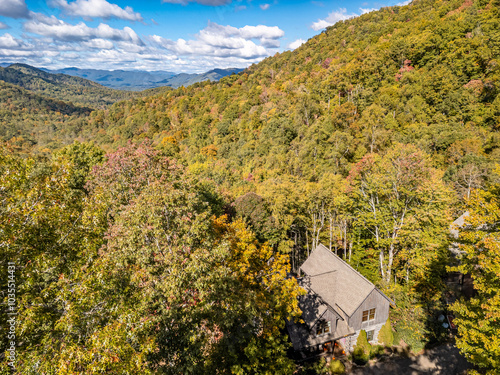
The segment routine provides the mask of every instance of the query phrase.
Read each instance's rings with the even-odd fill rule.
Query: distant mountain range
[[[134,97],[137,93],[115,90],[87,79],[63,74],[55,74],[24,64],[13,64],[6,67],[0,67],[0,80],[23,88],[44,97],[72,103],[76,105],[94,108],[100,108],[118,101]]]
[[[173,72],[163,71],[135,71],[117,70],[113,71],[92,69],[81,69],[72,67],[58,70],[42,69],[48,72],[55,74],[59,73],[84,78],[93,81],[110,88],[121,90],[134,90],[138,91],[163,86],[167,86],[175,88],[182,86],[186,86],[207,80],[216,81],[228,75],[241,72],[243,69],[232,68],[224,69],[216,69],[200,74],[189,74],[183,73],[177,74]]]

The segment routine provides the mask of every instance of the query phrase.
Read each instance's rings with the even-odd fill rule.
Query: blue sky
[[[215,68],[246,67],[278,52],[293,49],[331,24],[385,6],[396,5],[400,0],[355,0],[351,1],[291,0],[134,0],[130,1],[106,0],[0,0],[0,62],[21,62],[39,67],[54,68],[73,67],[116,70],[159,70],[179,72],[202,72]]]

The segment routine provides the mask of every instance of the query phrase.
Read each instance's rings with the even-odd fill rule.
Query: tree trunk
[[[380,268],[382,279],[385,280],[384,260],[385,256],[384,254],[384,250],[382,249],[381,249],[379,254]]]
[[[392,266],[394,257],[394,243],[393,241],[389,247],[388,254],[388,261],[386,277],[386,281],[389,283],[391,279]]]

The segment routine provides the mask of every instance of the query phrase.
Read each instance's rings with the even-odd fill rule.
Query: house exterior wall
[[[311,337],[310,344],[317,345],[329,342],[335,339],[335,332],[337,327],[338,317],[336,314],[329,309],[328,308],[318,321],[320,320],[329,321],[331,322],[330,328],[330,332],[326,334],[323,334],[319,336],[316,335],[316,326],[318,322],[313,326],[310,332]]]
[[[329,309],[327,309],[321,318],[322,319],[323,319],[326,321],[331,321],[331,328],[333,333],[335,330],[338,318],[338,316],[333,312]]]
[[[345,348],[350,351],[352,351],[357,341],[357,339],[361,330],[370,331],[374,330],[374,336],[371,342],[373,343],[377,342],[379,331],[388,319],[390,306],[389,302],[378,290],[374,289],[348,320],[349,324],[356,332],[352,335],[345,339]],[[369,310],[374,308],[376,309],[374,319],[362,322],[363,311]]]
[[[358,308],[349,319],[349,325],[356,331],[360,331],[362,328],[366,331],[372,330],[375,325],[383,324],[387,321],[389,314],[389,301],[375,288],[368,296],[364,301]],[[375,314],[375,319],[363,322],[362,321],[362,317],[363,311],[369,310],[374,308],[376,309]]]
[[[344,347],[346,350],[352,352],[354,349],[354,345],[355,347],[361,329],[359,330],[358,330],[352,335],[344,339],[341,343]],[[385,322],[384,323],[380,323],[373,325],[372,325],[368,328],[368,331],[373,330],[374,330],[374,339],[369,342],[372,343],[377,343],[378,341],[378,335],[381,329]],[[367,329],[363,328],[366,332]]]

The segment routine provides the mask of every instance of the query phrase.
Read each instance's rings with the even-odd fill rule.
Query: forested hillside
[[[417,1],[406,7],[386,8],[331,27],[295,51],[269,58],[238,75],[223,79],[219,84],[199,84],[142,100],[121,102],[104,111],[97,111],[92,114],[87,136],[105,145],[124,145],[128,139],[152,138],[158,143],[169,143],[179,148],[178,156],[232,187],[241,186],[244,191],[254,181],[263,181],[278,175],[290,175],[316,182],[328,173],[347,175],[354,164],[370,152],[383,153],[397,143],[413,144],[431,157],[433,166],[442,170],[460,193],[466,192],[468,186],[481,186],[491,161],[499,156],[497,129],[500,113],[498,52],[499,48],[498,8],[492,2],[452,1]],[[477,170],[478,177],[469,182],[470,170]]]
[[[167,91],[168,87],[149,89],[142,92],[129,92],[110,89],[85,79],[61,74],[51,74],[25,64],[15,64],[5,68],[0,68],[0,139],[8,142],[18,150],[25,152],[48,152],[53,151],[78,139],[80,133],[86,124],[89,115],[94,109],[105,108],[118,101],[129,98],[148,96]]]
[[[293,374],[295,365],[286,357],[287,341],[282,332],[284,319],[298,317],[297,297],[301,292],[291,274],[320,241],[372,281],[397,304],[390,315],[397,342],[402,339],[415,351],[447,339],[449,335],[437,319],[445,307],[445,276],[455,264],[450,252],[449,223],[469,209],[472,225],[461,239],[465,253],[458,269],[475,274],[476,295],[469,301],[458,301],[453,308],[463,325],[458,344],[471,362],[493,372],[498,366],[498,264],[498,168],[500,156],[500,0],[414,0],[410,5],[385,8],[333,25],[294,51],[278,54],[216,83],[206,82],[122,101],[86,115],[84,107],[67,107],[68,125],[55,126],[53,136],[65,143],[69,135],[87,143],[74,143],[48,156],[17,157],[10,141],[0,153],[0,209],[5,259],[16,259],[25,276],[19,288],[22,347],[19,363],[23,373],[184,373]],[[487,304],[492,313],[479,312]],[[12,110],[24,112],[14,102]]]
[[[297,267],[314,245],[322,241],[341,254],[366,275],[392,293],[399,307],[394,316],[398,330],[408,336],[406,341],[416,345],[435,338],[426,325],[426,316],[438,310],[443,286],[440,281],[448,261],[448,225],[464,211],[464,201],[474,189],[489,186],[493,165],[499,161],[500,80],[500,25],[498,1],[419,0],[407,6],[386,8],[334,25],[293,52],[286,52],[267,59],[236,76],[226,77],[218,83],[202,83],[148,98],[117,103],[107,110],[94,112],[83,135],[109,149],[149,138],[166,153],[185,162],[192,173],[220,184],[243,208],[237,213],[246,219],[259,234],[280,249],[291,247],[292,267]],[[263,199],[258,206],[254,205],[253,192]]]
[[[91,81],[82,78],[69,76],[64,74],[52,74],[25,64],[14,64],[4,68],[0,68],[0,80],[14,84],[36,93],[53,99],[66,101],[78,105],[89,106],[93,108],[102,108],[119,100],[131,98],[135,95],[129,92],[110,89]]]
[[[86,120],[92,109],[85,107],[76,106],[70,103],[45,97],[11,84],[0,82],[0,138],[21,150],[27,151],[35,148],[39,151],[49,148],[53,150],[73,141],[86,122]]]

